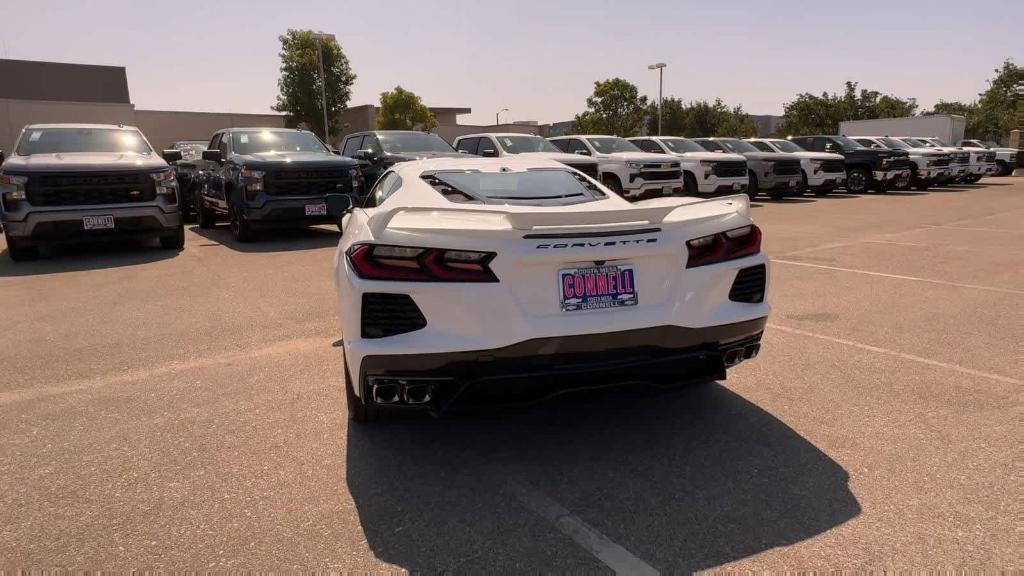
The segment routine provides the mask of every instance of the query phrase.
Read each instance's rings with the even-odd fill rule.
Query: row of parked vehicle
[[[10,157],[0,160],[0,212],[10,258],[21,260],[35,258],[40,244],[113,235],[157,238],[165,249],[180,249],[184,242],[184,222],[194,220],[205,229],[225,218],[237,242],[252,241],[263,228],[338,223],[342,214],[354,203],[369,205],[388,195],[390,182],[377,182],[395,163],[441,157],[532,157],[552,160],[574,168],[629,200],[668,195],[712,196],[740,193],[778,198],[811,192],[822,194],[844,187],[850,193],[975,181],[999,170],[996,152],[975,146],[948,147],[932,138],[805,136],[787,139],[686,138],[670,136],[619,137],[599,135],[572,135],[545,139],[536,135],[488,133],[463,135],[450,144],[435,134],[409,131],[370,131],[347,135],[340,150],[333,150],[309,131],[274,128],[233,128],[217,131],[209,141],[182,141],[158,156],[143,134],[135,127],[86,124],[40,124],[25,126]]]

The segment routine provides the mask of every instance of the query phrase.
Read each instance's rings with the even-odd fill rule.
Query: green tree
[[[1024,99],[1017,92],[1017,87],[1024,84],[1024,68],[1016,66],[1012,60],[1005,60],[1001,68],[993,70],[996,74],[994,78],[988,81],[989,87],[986,91],[979,94],[978,100],[969,103],[941,101],[925,114],[953,114],[965,116],[967,120],[965,134],[967,138],[995,141],[1003,141],[1012,129],[1024,128]]]
[[[404,89],[400,86],[396,86],[394,90],[383,92],[380,97],[380,110],[377,121],[377,128],[387,130],[407,130],[420,129],[428,132],[438,125],[436,117],[423,103],[420,97],[413,93]]]
[[[918,106],[914,98],[903,99],[892,95],[884,95],[878,91],[858,90],[858,83],[847,81],[842,94],[824,92],[819,96],[808,93],[801,93],[792,101],[785,104],[783,125],[778,132],[792,135],[820,133],[833,134],[839,132],[839,123],[848,120],[855,120],[912,116],[917,110]]]
[[[348,60],[337,41],[317,40],[310,31],[289,29],[284,35],[278,36],[282,47],[279,54],[281,61],[281,75],[278,82],[279,92],[273,110],[285,113],[287,125],[293,127],[304,124],[325,141],[329,141],[329,134],[324,135],[322,94],[323,78],[319,72],[318,57],[322,43],[324,76],[326,76],[326,95],[329,130],[332,134],[337,132],[338,115],[346,108],[351,96],[351,88],[356,78],[350,67]]]
[[[620,78],[614,78],[608,80],[595,82],[594,92],[587,100],[587,110],[575,116],[571,131],[575,133],[598,133],[628,137],[638,134],[643,121],[647,100],[646,96],[641,96],[636,86]]]
[[[675,135],[693,137],[726,136],[747,137],[756,135],[757,129],[753,121],[743,110],[741,106],[730,108],[718,98],[712,103],[702,100],[684,103],[678,98],[670,97],[662,100],[662,133],[666,135]],[[657,134],[658,115],[657,103],[651,103],[647,110],[647,134]]]

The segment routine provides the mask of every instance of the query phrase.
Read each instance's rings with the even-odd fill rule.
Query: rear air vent
[[[403,294],[373,293],[364,293],[362,299],[361,322],[361,334],[363,338],[381,338],[415,331],[423,328],[428,324],[422,313],[410,296]]]
[[[759,303],[764,301],[765,290],[766,286],[766,268],[764,264],[746,268],[740,270],[735,279],[730,291],[729,298],[732,302]]]

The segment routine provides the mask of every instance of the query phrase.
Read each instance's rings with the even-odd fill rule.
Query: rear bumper
[[[176,207],[170,212],[156,205],[125,207],[91,207],[87,209],[36,209],[25,214],[23,219],[18,221],[7,219],[3,224],[9,236],[31,243],[53,243],[69,241],[118,237],[157,237],[165,234],[181,225],[182,221],[180,213]],[[113,216],[115,225],[113,230],[84,230],[83,221],[84,216]]]
[[[534,401],[571,391],[607,387],[641,382],[669,386],[697,380],[725,378],[726,367],[757,355],[767,317],[737,323],[699,328],[664,326],[596,334],[538,338],[496,349],[410,355],[397,354],[364,356],[359,367],[356,388],[362,398],[372,401],[374,386],[431,386],[430,401],[420,407],[445,409],[454,405],[491,405]],[[393,404],[402,405],[405,395],[400,393]]]

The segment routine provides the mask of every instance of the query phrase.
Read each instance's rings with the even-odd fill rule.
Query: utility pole
[[[647,66],[649,70],[658,70],[659,74],[659,85],[658,108],[658,127],[657,132],[658,136],[662,136],[662,105],[663,71],[666,66],[666,63],[658,63]]]
[[[318,63],[321,80],[321,93],[323,113],[324,137],[325,144],[330,145],[328,115],[328,108],[326,98],[326,86],[327,80],[324,69],[323,46],[324,42],[329,41],[336,41],[335,35],[322,32],[311,32],[311,36],[318,41]]]
[[[500,113],[510,111],[507,107],[496,112],[496,120],[495,125],[500,125]]]

